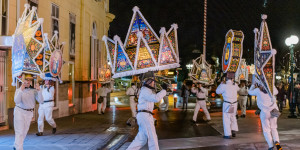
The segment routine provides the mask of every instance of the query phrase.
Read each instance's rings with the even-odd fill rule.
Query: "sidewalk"
[[[159,143],[160,149],[182,149],[205,150],[265,150],[269,148],[264,138],[259,117],[254,114],[255,110],[248,110],[246,118],[239,118],[238,121],[239,127],[239,131],[236,138],[232,139],[223,139],[223,133],[222,112],[217,112],[211,113],[212,121],[208,123],[210,125],[217,131],[221,134],[217,136],[212,136],[194,137],[188,138],[166,139],[159,139]],[[300,150],[300,119],[287,119],[288,110],[284,110],[284,112],[278,120],[278,129],[281,142],[284,150]],[[130,142],[126,142],[119,150],[125,150],[129,146]],[[204,123],[197,123],[196,126],[200,126]],[[143,149],[147,149],[146,145]],[[198,120],[200,119],[198,116]]]
[[[105,115],[99,115],[98,116],[96,112],[92,112],[83,114],[79,114],[62,118],[56,119],[55,120],[57,124],[57,134],[51,134],[52,129],[45,121],[45,127],[44,136],[39,137],[34,134],[37,132],[37,123],[31,124],[29,132],[25,140],[24,145],[24,150],[95,150],[100,149],[104,147],[112,140],[117,137],[120,138],[120,133],[122,133],[122,138],[126,138],[127,131],[130,132],[131,128],[127,127],[125,123],[131,114],[129,108],[115,108],[113,105]],[[5,131],[0,131],[0,150],[13,150],[14,135],[14,131],[10,129]]]

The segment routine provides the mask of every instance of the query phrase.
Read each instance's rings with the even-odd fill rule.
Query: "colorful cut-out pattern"
[[[114,61],[115,49],[115,44],[109,41],[107,41],[107,43],[109,51],[110,57],[112,62],[111,63],[115,62]]]
[[[24,71],[36,73],[39,73],[39,71],[37,67],[32,60],[27,52],[25,52],[25,56],[23,70]]]
[[[263,34],[262,45],[261,50],[264,51],[270,50],[270,46],[268,34],[266,27],[265,25],[264,27],[263,31],[264,29]]]
[[[50,61],[50,72],[53,77],[54,77],[58,76],[61,70],[62,64],[62,54],[60,50],[56,50],[51,54]]]
[[[42,43],[43,43],[42,31],[41,28],[42,28],[40,25],[39,27],[35,34],[35,38]]]
[[[132,64],[134,64],[136,55],[136,48],[130,48],[125,50]]]
[[[118,49],[116,59],[116,72],[120,72],[132,70],[132,68],[129,63],[129,59],[128,61],[121,47],[119,46],[121,45],[118,45]]]
[[[174,50],[175,50],[175,54],[176,52],[176,45],[175,41],[176,43],[175,38],[175,30],[173,30],[169,33],[168,37],[172,45]],[[177,55],[178,55],[178,54],[177,53]]]
[[[209,82],[209,77],[208,79],[207,71],[204,69],[202,69],[200,76],[200,81],[207,82]]]
[[[24,39],[22,35],[19,35],[14,38],[14,40],[12,50],[12,73],[14,74],[19,72],[22,71],[23,67],[24,57],[24,53],[26,50],[26,46],[24,42]]]
[[[137,69],[141,69],[149,67],[151,67],[155,66],[155,65],[150,54],[148,50],[143,42],[141,42],[138,55],[137,65]]]
[[[148,45],[152,52],[152,54],[155,60],[157,61],[158,60],[159,50],[159,46],[160,46],[158,42],[156,43],[150,44]]]
[[[158,40],[155,36],[154,34],[149,28],[144,21],[137,12],[133,23],[133,24],[131,28],[131,31],[128,38],[126,45],[126,47],[136,46],[137,44],[137,35],[136,37],[137,32],[141,31],[143,33],[143,37],[146,39],[147,43],[151,43],[159,41]]]
[[[175,61],[175,57],[172,52],[171,47],[169,44],[167,40],[168,39],[164,37],[163,41],[162,50],[161,48],[161,53],[160,64],[162,65],[171,64],[169,63],[174,63]]]
[[[32,38],[29,43],[27,47],[27,51],[31,58],[34,58],[35,57],[42,46],[41,44],[40,44]]]

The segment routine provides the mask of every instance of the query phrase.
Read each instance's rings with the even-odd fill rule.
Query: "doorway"
[[[6,82],[5,84],[6,78],[6,51],[1,51],[0,49],[0,124],[5,123],[6,109],[6,101],[5,88]]]

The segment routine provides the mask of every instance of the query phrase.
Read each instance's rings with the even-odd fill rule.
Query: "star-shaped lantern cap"
[[[44,50],[44,65],[43,72],[45,76],[40,76],[45,80],[51,80],[55,81],[57,80],[61,81],[60,79],[61,74],[62,66],[64,63],[62,55],[64,46],[64,42],[62,43],[59,42],[58,33],[59,32],[55,31],[53,36],[50,41],[50,39],[48,39],[48,34],[45,34],[45,41],[46,45],[43,50]]]
[[[36,7],[32,7],[30,11],[30,6],[26,3],[25,9],[21,17],[18,21],[17,26],[13,35],[12,58],[12,68],[13,86],[16,79],[20,79],[22,74],[23,73],[35,75],[40,75],[43,71],[44,65],[43,61],[44,55],[43,49],[45,45],[43,33],[43,19],[38,17],[36,10]]]
[[[160,32],[160,36],[159,38],[150,25],[139,10],[139,8],[135,6],[133,9],[133,15],[124,44],[123,44],[118,36],[115,36],[113,40],[105,36],[102,38],[105,43],[107,51],[110,68],[112,69],[113,77],[114,78],[139,74],[151,71],[163,70],[168,69],[175,68],[179,67],[179,55],[177,37],[177,25],[175,24],[172,25],[168,32],[167,32],[165,28],[161,28]]]
[[[255,35],[254,56],[255,74],[258,82],[260,82],[259,84],[263,85],[266,90],[271,97],[273,97],[274,93],[273,94],[273,89],[275,81],[275,58],[276,50],[271,48],[273,47],[272,46],[268,28],[266,21],[267,17],[267,15],[262,15],[262,20],[260,29],[259,31],[256,27],[254,30]]]
[[[15,32],[13,35],[12,58],[12,75],[13,81],[12,85],[16,85],[16,79],[21,80],[22,73],[26,74],[37,75],[44,79],[46,73],[50,73],[52,77],[58,77],[60,72],[62,63],[62,53],[61,49],[64,47],[58,43],[57,33],[55,33],[51,41],[48,40],[47,35],[43,33],[43,18],[38,18],[36,7],[29,8],[31,7],[27,4],[25,4],[25,9],[21,17],[19,18]],[[51,61],[53,56],[53,60],[51,64]],[[59,62],[57,64],[53,63],[55,62]]]

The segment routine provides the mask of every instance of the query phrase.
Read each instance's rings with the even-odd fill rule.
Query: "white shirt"
[[[112,91],[112,90],[106,87],[100,87],[100,88],[96,90],[98,97],[99,99],[100,96],[104,97],[108,96],[106,95]]]
[[[160,101],[166,94],[166,90],[162,90],[158,93],[157,94],[152,90],[146,87],[142,87],[141,90],[138,101],[138,105],[137,106],[138,110],[147,110],[152,112],[154,107],[154,103],[156,103]]]
[[[133,86],[127,89],[126,94],[127,95],[131,96],[137,94],[136,91],[137,93],[137,89],[135,85],[133,85]]]
[[[44,99],[45,100],[43,101],[54,100],[54,94],[55,90],[53,86],[50,87],[49,91],[48,93],[48,88],[46,86],[42,86],[41,88],[43,97]]]
[[[269,112],[275,108],[278,109],[277,105],[276,105],[274,96],[272,97],[270,97],[268,93],[266,93],[262,92],[259,88],[255,88],[255,87],[256,86],[252,85],[248,93],[253,96],[257,96],[257,103],[258,107],[261,111],[268,112]],[[278,93],[278,91],[276,87],[273,88],[274,92],[273,91],[274,95],[277,95]]]
[[[207,89],[202,87],[201,88],[200,87],[201,91],[197,89],[199,88],[194,87],[191,89],[192,93],[195,93],[198,99],[199,98],[206,98],[208,95],[208,90]]]
[[[232,84],[234,83],[230,80],[228,80],[227,82],[226,80],[226,84],[220,84],[217,89],[216,92],[218,94],[222,94],[223,97],[225,101],[232,103],[237,101],[237,92],[239,89],[238,85],[236,84]]]
[[[246,86],[243,87],[242,86],[238,92],[239,96],[247,96],[248,94],[248,90]]]
[[[27,88],[22,91],[20,88],[15,91],[15,93],[14,100],[16,104],[16,106],[20,107],[24,109],[33,109],[35,106],[35,101],[36,99],[39,103],[43,103],[44,99],[43,101],[42,90],[38,91],[35,89]]]

